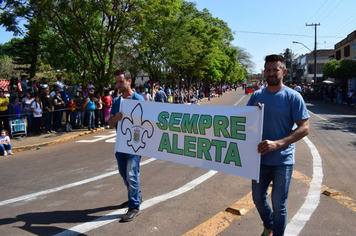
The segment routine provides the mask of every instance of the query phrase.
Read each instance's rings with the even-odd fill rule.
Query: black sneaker
[[[127,207],[128,207],[128,205],[129,201],[125,201],[127,202],[122,203],[120,206],[124,208]],[[144,203],[143,202],[143,200],[142,195],[138,198],[141,200],[140,204]]]
[[[121,220],[125,222],[127,222],[131,221],[137,217],[141,213],[140,209],[129,208],[125,215],[123,216]]]

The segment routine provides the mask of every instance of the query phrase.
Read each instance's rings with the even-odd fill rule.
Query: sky
[[[275,0],[271,1],[259,0],[250,0],[246,1],[234,0],[193,0],[197,5],[198,10],[208,9],[212,16],[220,19],[226,22],[231,30],[235,33],[232,45],[241,47],[251,54],[252,60],[255,64],[254,73],[260,73],[263,69],[265,56],[271,54],[278,54],[283,53],[286,48],[291,49],[294,54],[302,55],[310,52],[307,48],[314,51],[315,33],[315,28],[306,24],[320,24],[317,28],[317,49],[334,49],[334,45],[344,39],[349,34],[356,30],[356,0]],[[296,44],[292,41],[299,42],[303,44]]]
[[[317,49],[333,49],[335,44],[347,37],[347,35],[356,30],[356,0],[275,0],[271,1],[261,0],[250,0],[246,1],[238,0],[192,0],[196,5],[199,10],[208,9],[212,16],[225,21],[234,33],[234,40],[231,45],[241,47],[251,54],[252,60],[255,64],[254,73],[262,73],[265,55],[283,53],[286,48],[291,49],[294,54],[300,55],[309,53],[309,49],[314,50],[315,27],[305,25],[308,24],[320,24],[317,28]],[[0,44],[10,41],[12,37],[12,33],[6,32],[4,28],[0,26]],[[299,42],[303,44],[296,44],[292,41]]]

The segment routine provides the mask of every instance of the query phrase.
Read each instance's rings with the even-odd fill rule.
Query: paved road
[[[0,235],[182,235],[260,235],[262,228],[260,219],[251,201],[250,192],[250,180],[235,176],[150,158],[143,156],[141,166],[141,186],[143,194],[142,214],[131,223],[118,223],[125,210],[118,205],[126,200],[126,191],[117,171],[116,161],[113,154],[115,133],[111,130],[104,130],[96,133],[40,149],[21,152],[10,158],[0,158]],[[311,132],[307,138],[297,143],[296,165],[292,180],[288,205],[288,223],[287,235],[355,235],[356,206],[355,202],[356,186],[355,158],[356,148],[356,113],[354,108],[323,104],[315,101],[306,101],[310,112]],[[250,97],[240,90],[226,94],[222,97],[202,102],[201,105],[245,105]],[[239,216],[226,212],[226,208],[236,204],[246,209],[246,215]],[[330,197],[320,194],[325,190],[335,189],[343,195]]]

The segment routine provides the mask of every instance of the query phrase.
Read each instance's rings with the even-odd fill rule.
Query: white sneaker
[[[11,150],[7,152],[9,155],[13,155],[13,152]]]
[[[7,152],[5,150],[3,155],[6,156],[7,156]]]

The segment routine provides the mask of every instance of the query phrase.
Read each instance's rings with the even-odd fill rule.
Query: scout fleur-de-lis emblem
[[[143,109],[140,103],[138,103],[131,112],[130,117],[126,117],[122,120],[121,125],[121,130],[122,134],[129,136],[129,139],[127,141],[127,145],[131,147],[136,153],[140,148],[144,149],[146,145],[146,142],[144,142],[144,137],[146,134],[147,138],[151,138],[153,135],[154,128],[152,124],[147,120],[143,120]]]
[[[134,142],[139,142],[140,140],[140,130],[141,129],[137,128],[135,129],[134,130]]]

